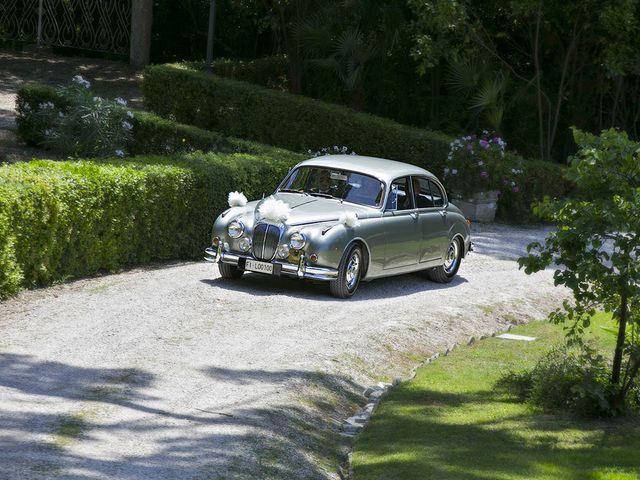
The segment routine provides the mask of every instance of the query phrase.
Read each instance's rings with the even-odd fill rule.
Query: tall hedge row
[[[137,157],[130,160],[72,161],[58,162],[41,160],[0,167],[0,297],[5,297],[24,287],[44,285],[61,280],[158,260],[200,257],[208,244],[213,220],[226,206],[226,198],[230,189],[242,190],[250,199],[272,191],[293,163],[301,159],[295,155],[285,156],[278,152],[272,155],[238,154],[191,154],[173,157]]]
[[[313,151],[329,146],[347,146],[359,154],[377,156],[414,164],[425,168],[438,175],[443,175],[451,138],[442,133],[406,126],[394,121],[355,111],[345,107],[196,71],[185,65],[157,65],[148,67],[145,72],[143,89],[146,107],[164,117],[170,117],[187,124],[300,152]],[[520,192],[505,193],[499,204],[499,216],[506,220],[525,221],[533,219],[530,206],[533,201],[545,195],[561,196],[566,194],[569,187],[563,178],[563,167],[546,162],[527,160],[508,152],[505,160],[524,172],[520,180]]]

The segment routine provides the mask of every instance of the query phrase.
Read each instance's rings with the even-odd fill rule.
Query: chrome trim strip
[[[324,281],[328,281],[336,279],[338,275],[338,270],[330,268],[308,266],[301,255],[301,261],[297,264],[293,264],[273,261],[268,263],[278,264],[282,265],[281,274],[299,278],[305,278]],[[217,261],[237,266],[240,258],[253,260],[255,258],[248,256],[242,256],[226,252],[222,252]],[[204,251],[208,254],[214,249],[209,248]]]

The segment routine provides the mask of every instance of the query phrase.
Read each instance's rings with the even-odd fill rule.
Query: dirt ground
[[[127,99],[133,107],[142,107],[142,96],[140,88],[143,73],[124,63],[108,60],[79,57],[68,57],[54,54],[48,49],[29,48],[21,51],[17,50],[0,49],[0,163],[28,160],[34,157],[45,158],[56,158],[51,153],[28,147],[20,142],[15,136],[15,108],[16,92],[21,85],[28,82],[39,82],[54,86],[66,84],[76,75],[82,75],[90,81],[96,94],[108,98],[121,97]]]
[[[515,260],[529,242],[542,240],[550,229],[475,225],[472,236],[477,249],[463,262],[457,279],[449,285],[433,284],[420,275],[405,275],[362,284],[355,297],[344,302],[330,297],[325,286],[247,273],[238,281],[221,280],[215,267],[202,261],[135,270],[24,293],[0,305],[0,479],[125,479],[129,480],[194,479],[337,479],[336,469],[348,440],[340,436],[340,423],[364,404],[363,388],[407,374],[417,362],[456,343],[505,329],[510,324],[541,318],[560,305],[567,292],[553,285],[552,270],[529,276],[520,271]]]

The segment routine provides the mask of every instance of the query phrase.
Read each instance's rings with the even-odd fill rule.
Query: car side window
[[[445,197],[440,186],[433,181],[428,179],[428,182],[430,187],[431,195],[433,202],[433,206],[438,207],[444,207],[444,199]]]
[[[435,206],[435,205],[430,186],[430,182],[427,178],[421,177],[412,177],[414,195],[415,199],[415,204],[417,208],[430,208]]]
[[[397,179],[391,184],[388,198],[386,208],[390,210],[409,210],[414,209],[409,180],[409,177],[404,177]]]

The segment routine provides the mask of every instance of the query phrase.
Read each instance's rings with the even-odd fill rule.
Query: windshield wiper
[[[309,192],[308,194],[312,196],[316,196],[324,198],[328,198],[332,199],[336,197],[326,193],[316,192]]]
[[[291,189],[281,189],[277,192],[284,193],[296,193],[301,194],[308,195],[308,193],[304,191]]]

